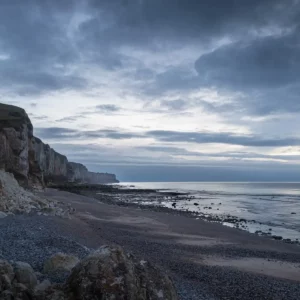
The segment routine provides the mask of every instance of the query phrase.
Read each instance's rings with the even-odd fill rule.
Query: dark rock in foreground
[[[37,277],[30,265],[18,262],[14,267],[6,261],[0,261],[0,299],[14,299],[51,300],[55,299],[60,300],[110,300],[114,299],[125,300],[177,300],[178,297],[173,284],[170,279],[156,268],[145,261],[136,261],[134,257],[123,252],[122,248],[113,248],[104,246],[78,263],[71,271],[70,276],[64,284],[59,284],[51,285],[51,282],[47,279],[39,283]]]

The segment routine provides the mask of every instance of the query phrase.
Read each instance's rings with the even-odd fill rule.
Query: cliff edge
[[[89,183],[95,184],[108,183],[118,183],[115,174],[89,172],[87,168],[81,164],[68,162],[67,157],[57,152],[48,145],[43,143],[41,140],[33,135],[33,126],[27,114],[24,109],[10,105],[0,104],[0,168],[13,174],[19,183],[23,186],[39,187],[44,186],[51,182],[58,183],[66,182]]]

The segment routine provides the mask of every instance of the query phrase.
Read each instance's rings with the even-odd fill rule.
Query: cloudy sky
[[[116,172],[121,180],[300,180],[300,0],[292,0],[104,0],[0,0],[0,102],[21,106],[27,110],[35,127],[35,134],[72,160],[84,163],[92,170]]]

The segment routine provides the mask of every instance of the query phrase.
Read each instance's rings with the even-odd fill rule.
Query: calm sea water
[[[176,209],[202,213],[206,211],[210,214],[221,215],[229,215],[249,220],[256,220],[254,224],[247,224],[246,229],[251,232],[261,230],[266,232],[272,229],[272,234],[282,236],[293,240],[300,239],[300,183],[261,183],[213,182],[147,182],[139,183],[129,182],[121,185],[132,186],[139,189],[154,189],[162,191],[186,192],[193,196],[193,201],[187,201],[185,197],[180,198],[177,202]],[[172,201],[161,201],[155,204],[172,208]],[[209,206],[209,211],[203,209]],[[145,198],[143,201],[148,202]]]

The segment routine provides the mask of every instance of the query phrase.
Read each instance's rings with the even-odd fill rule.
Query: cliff
[[[48,145],[43,143],[41,140],[33,135],[33,126],[25,110],[11,105],[0,104],[0,168],[8,172],[12,173],[22,186],[31,186],[35,187],[42,186],[50,182],[64,182],[69,181],[73,182],[96,183],[111,183],[118,182],[115,175],[103,173],[90,173],[84,165],[75,163],[69,163],[67,157],[57,152]]]
[[[103,183],[114,183],[118,182],[118,181],[115,174],[103,173],[97,173],[88,171],[88,169],[83,165],[78,163],[70,162],[69,165],[68,180],[71,182],[77,182],[94,184]]]
[[[86,182],[87,180],[88,174],[89,172],[87,168],[83,165],[79,163],[69,162],[68,175],[68,180],[71,182]]]

